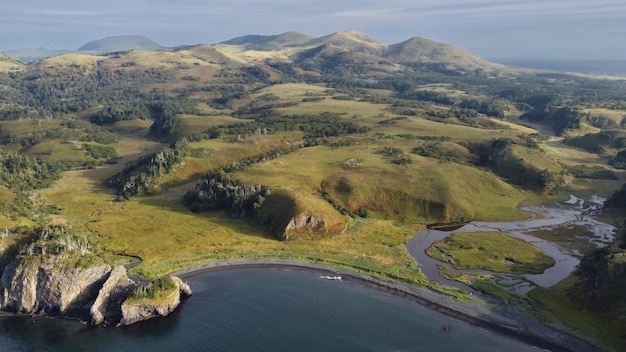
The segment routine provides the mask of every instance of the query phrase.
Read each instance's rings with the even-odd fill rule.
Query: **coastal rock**
[[[138,286],[135,282],[129,279],[125,268],[121,265],[113,268],[113,269],[99,291],[94,303],[90,309],[91,325],[117,325],[121,319],[122,315],[121,307],[122,303],[132,292]]]
[[[113,326],[126,325],[159,316],[165,316],[177,308],[182,298],[191,295],[191,288],[177,277],[170,277],[176,288],[169,296],[156,302],[133,305],[124,303],[140,285],[129,278],[123,265],[112,268],[108,265],[102,265],[85,268],[68,267],[61,258],[49,257],[18,257],[5,267],[0,278],[0,310],[22,314],[42,314],[54,316],[75,317],[84,318],[87,308],[91,324]]]
[[[55,260],[29,260],[29,258],[22,258],[14,261],[7,265],[0,279],[0,309],[8,311],[27,314],[35,314],[66,315],[70,310],[79,308],[89,303],[111,270],[110,266],[106,265],[84,268],[70,268],[56,265]]]
[[[122,317],[118,325],[127,325],[157,317],[166,316],[175,310],[181,304],[181,298],[189,296],[192,293],[190,287],[180,279],[172,276],[171,278],[177,289],[172,291],[167,297],[158,300],[158,303],[150,300],[146,301],[141,301],[137,303],[123,303],[121,306]]]

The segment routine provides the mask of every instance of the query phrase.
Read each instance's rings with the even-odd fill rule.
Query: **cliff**
[[[131,303],[127,301],[121,305],[121,312],[122,316],[119,325],[129,325],[141,321],[161,316],[166,316],[176,309],[181,304],[181,298],[191,295],[191,290],[189,286],[176,277],[171,277],[176,289],[170,291],[165,297],[157,300],[143,300],[135,301]]]
[[[65,266],[63,261],[53,256],[45,257],[25,257],[19,256],[5,267],[0,278],[0,310],[23,314],[38,314],[55,316],[84,318],[88,315],[93,325],[126,325],[159,316],[164,316],[176,309],[181,302],[181,298],[191,294],[190,287],[177,278],[171,277],[176,288],[168,302],[145,303],[137,313],[123,304],[141,284],[129,279],[123,266],[112,268],[108,265],[102,265],[85,268]]]
[[[117,325],[121,319],[122,315],[121,307],[122,303],[133,291],[139,285],[129,279],[123,266],[117,266],[109,273],[108,277],[100,289],[96,298],[90,309],[91,325]]]
[[[83,269],[60,266],[53,260],[30,260],[33,258],[20,258],[9,263],[3,272],[0,281],[0,309],[17,313],[34,314],[67,315],[70,310],[77,309],[89,303],[93,298],[93,293],[102,283],[112,268],[107,265],[97,266]]]

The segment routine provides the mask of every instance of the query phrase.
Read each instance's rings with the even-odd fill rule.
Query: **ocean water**
[[[350,282],[325,280],[313,272],[276,268],[242,268],[201,273],[186,279],[195,294],[185,301],[181,308],[166,318],[154,319],[131,326],[118,328],[91,327],[77,322],[41,317],[0,317],[0,351],[273,351],[508,351],[540,351],[540,349],[448,317],[398,297]]]
[[[626,60],[572,60],[526,59],[494,59],[492,61],[511,66],[566,72],[575,72],[595,74],[605,75],[626,76]]]

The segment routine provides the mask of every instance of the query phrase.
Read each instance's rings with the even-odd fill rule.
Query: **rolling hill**
[[[89,42],[81,46],[78,50],[80,52],[103,53],[118,51],[136,50],[137,51],[151,51],[164,50],[166,48],[143,36],[131,35],[125,35],[123,36],[113,36]]]
[[[406,41],[389,46],[385,52],[384,57],[395,63],[414,65],[436,65],[451,70],[473,70],[480,69],[490,71],[500,69],[504,69],[504,65],[495,64],[448,44],[441,43],[427,39],[418,37],[414,37]]]
[[[277,35],[247,35],[235,38],[219,43],[219,44],[244,46],[247,50],[269,51],[291,46],[303,44],[315,38],[316,37],[306,34],[292,31]]]
[[[302,44],[302,46],[309,47],[315,47],[323,45],[327,45],[339,47],[351,51],[365,53],[373,55],[381,55],[386,51],[387,46],[378,42],[372,38],[364,34],[354,30],[345,31],[333,33],[319,38],[313,39]]]
[[[0,72],[18,69],[25,67],[25,64],[17,59],[8,55],[2,54],[0,52]]]

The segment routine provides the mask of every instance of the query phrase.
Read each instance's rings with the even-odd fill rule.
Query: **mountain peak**
[[[318,41],[328,44],[335,45],[336,42],[339,46],[343,45],[347,41],[357,42],[359,43],[379,46],[383,45],[374,39],[363,33],[351,29],[343,31],[336,32],[313,40]]]
[[[385,51],[387,46],[380,43],[368,36],[355,30],[348,30],[337,32],[321,37],[308,41],[303,45],[310,46],[316,46],[327,45],[339,47],[357,52],[365,53],[375,55],[380,55]]]
[[[151,40],[143,36],[133,35],[124,35],[120,36],[113,36],[89,42],[81,46],[77,51],[87,51],[105,53],[105,52],[124,51],[128,50],[149,51],[163,50],[165,48]]]
[[[429,39],[418,37],[414,37],[400,43],[390,45],[385,55],[389,60],[403,64],[411,64],[430,65],[435,64],[441,67],[445,67],[449,70],[459,70],[463,71],[480,69],[481,70],[491,71],[502,66],[482,59],[469,52],[463,50],[448,44],[437,42]]]
[[[289,46],[302,44],[314,38],[314,37],[307,34],[291,31],[276,35],[247,35],[234,38],[220,43],[220,44],[233,45],[240,45],[253,50],[266,51],[273,50]]]

